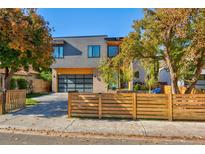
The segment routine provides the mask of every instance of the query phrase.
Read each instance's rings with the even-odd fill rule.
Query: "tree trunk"
[[[156,81],[158,81],[159,69],[159,64],[158,60],[155,59],[154,62],[154,77]]]
[[[185,94],[190,94],[195,86],[197,82],[197,80],[195,81],[186,89]]]
[[[170,57],[167,50],[165,50],[164,54],[165,52],[165,60],[170,72],[171,84],[172,94],[179,94],[180,93],[178,85],[177,81],[178,83],[178,79],[175,72],[174,71],[170,58]]]
[[[11,70],[10,72],[8,67],[6,67],[5,70],[5,83],[4,87],[5,85],[4,89],[7,90],[11,89],[10,88],[10,83],[13,73]]]
[[[171,80],[172,94],[179,94],[180,92],[178,85],[178,79],[174,73],[171,74],[170,72]]]

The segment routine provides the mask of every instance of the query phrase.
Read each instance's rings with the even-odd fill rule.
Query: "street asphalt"
[[[101,137],[103,138],[95,137],[68,137],[50,136],[34,135],[16,134],[4,133],[0,133],[0,145],[160,145],[186,145],[201,144],[205,144],[205,142],[201,141],[185,140],[172,140],[164,139],[136,138],[132,139],[126,138],[127,139],[121,138],[113,138],[105,137],[107,138]]]

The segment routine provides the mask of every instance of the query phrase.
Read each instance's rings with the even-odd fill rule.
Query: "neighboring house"
[[[164,84],[171,85],[171,80],[169,70],[168,71],[167,67],[162,67],[159,71],[159,82],[166,83]],[[197,82],[195,87],[198,89],[205,89],[205,69],[203,69],[201,73],[201,75],[198,81]],[[180,86],[184,86],[187,84],[182,81],[178,81],[178,85]]]
[[[70,91],[89,92],[107,92],[107,87],[100,75],[97,69],[101,61],[108,59],[106,58],[111,58],[117,55],[119,51],[119,46],[123,37],[113,37],[111,38],[106,35],[98,35],[96,36],[87,36],[65,37],[56,37],[53,42],[55,62],[51,65],[52,71],[52,92],[66,92]],[[142,75],[144,74],[139,68],[139,76],[136,76],[135,80],[142,82],[144,82]],[[132,82],[130,82],[129,90],[133,88]],[[133,64],[133,67],[137,67],[137,64]]]
[[[145,74],[146,74],[144,69],[140,64],[138,61],[134,61],[136,62],[133,62],[133,83],[142,83],[142,85],[145,81]]]
[[[20,77],[26,79],[27,81],[31,81],[33,79],[37,79],[39,77],[39,73],[33,70],[34,69],[29,69],[29,71],[27,72],[23,70],[17,71],[19,72],[14,73],[14,76],[12,77]],[[0,69],[0,89],[3,89],[5,82],[4,80],[5,76],[5,71],[4,69]]]

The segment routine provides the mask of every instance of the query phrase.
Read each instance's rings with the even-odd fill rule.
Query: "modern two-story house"
[[[94,93],[103,92],[107,92],[107,86],[104,82],[99,73],[97,69],[101,61],[111,58],[115,56],[119,53],[119,46],[123,38],[121,37],[109,37],[106,35],[99,35],[95,36],[85,36],[63,37],[55,37],[53,42],[55,62],[51,65],[52,71],[52,92],[67,92],[71,91],[88,92],[96,92]],[[144,84],[145,72],[143,68],[137,61],[132,63],[133,73],[133,80],[128,83],[128,89],[133,91],[133,85],[135,82]],[[159,82],[165,84],[170,85],[170,77],[169,73],[165,67],[161,67],[159,71]],[[196,88],[205,89],[205,74],[203,69],[200,80],[197,83]],[[181,87],[185,85],[180,82]]]
[[[52,92],[67,92],[71,91],[88,92],[107,92],[107,87],[100,75],[97,69],[101,61],[102,61],[117,55],[119,51],[119,46],[123,37],[109,37],[106,35],[98,35],[96,36],[86,36],[64,37],[58,37],[54,38],[53,44],[55,61],[51,67],[52,69]],[[140,80],[142,83],[144,79],[143,75],[144,75],[143,69],[139,69],[140,71],[136,73],[137,75],[135,80]],[[134,68],[138,67],[138,64],[133,64]],[[132,89],[132,84],[131,82],[129,88]]]

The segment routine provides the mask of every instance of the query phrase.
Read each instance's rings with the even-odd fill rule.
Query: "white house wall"
[[[134,72],[139,71],[139,78],[134,77],[133,80],[135,82],[139,82],[144,83],[145,81],[145,77],[146,73],[145,73],[144,69],[138,61],[134,61],[136,62],[133,62],[133,73],[136,73]]]
[[[163,82],[168,84],[169,86],[171,84],[170,73],[164,68],[163,68],[159,70],[159,82]]]

